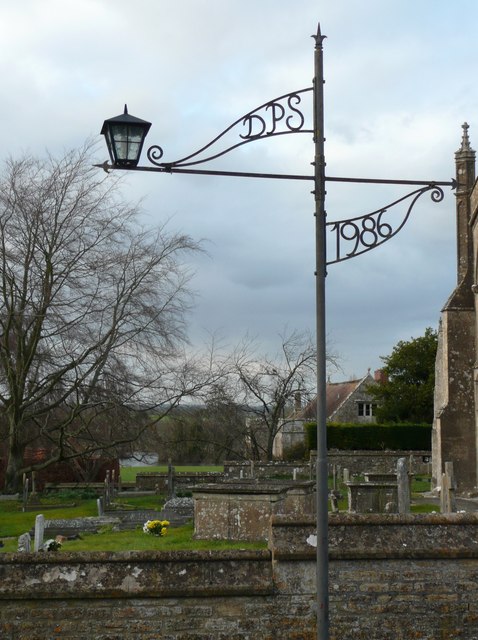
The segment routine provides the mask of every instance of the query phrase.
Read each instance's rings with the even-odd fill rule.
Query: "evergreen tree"
[[[381,357],[384,363],[385,381],[381,384],[370,388],[370,392],[373,396],[377,404],[376,414],[379,422],[402,422],[425,423],[431,424],[433,420],[433,401],[435,377],[435,363],[438,338],[437,331],[427,327],[423,336],[406,341],[399,341],[389,356]]]

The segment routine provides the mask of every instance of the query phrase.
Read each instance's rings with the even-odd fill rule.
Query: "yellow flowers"
[[[148,520],[143,526],[143,532],[149,534],[159,536],[164,536],[167,532],[167,528],[170,524],[170,522],[166,520]]]

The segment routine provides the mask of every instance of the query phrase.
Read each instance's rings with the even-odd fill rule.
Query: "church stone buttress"
[[[468,124],[464,123],[461,147],[455,154],[456,173],[457,285],[441,312],[439,329],[436,368],[434,419],[432,437],[432,463],[434,488],[440,486],[445,462],[453,462],[458,493],[474,493],[478,488],[478,448],[477,443],[478,421],[474,406],[478,406],[478,370],[476,360],[477,348],[476,344],[477,326],[478,292],[476,270],[476,256],[478,245],[478,228],[473,204],[475,197],[478,205],[478,189],[474,189],[475,183],[475,152],[469,145]]]

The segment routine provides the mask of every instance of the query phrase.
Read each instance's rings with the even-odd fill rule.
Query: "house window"
[[[373,414],[373,406],[371,403],[365,402],[358,402],[358,416],[361,417],[371,417]]]

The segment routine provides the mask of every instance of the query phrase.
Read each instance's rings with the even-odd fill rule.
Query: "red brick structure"
[[[105,456],[91,456],[83,458],[81,457],[68,461],[56,463],[36,472],[35,473],[35,486],[37,491],[42,491],[46,483],[93,483],[104,482],[107,471],[114,470],[117,478],[119,475],[119,460],[116,458],[109,458]],[[24,457],[25,466],[35,463],[39,463],[47,459],[48,453],[47,449],[43,448],[27,448]],[[0,455],[0,487],[3,487],[5,482],[6,460],[6,455],[4,453]]]

